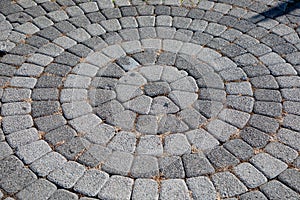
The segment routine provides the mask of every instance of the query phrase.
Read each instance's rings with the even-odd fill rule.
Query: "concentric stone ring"
[[[0,198],[33,199],[232,199],[300,199],[299,192],[300,141],[299,132],[299,48],[299,3],[278,2],[279,6],[265,1],[195,1],[155,0],[151,1],[107,0],[88,1],[84,0],[40,0],[30,1],[18,0],[14,2],[3,0],[0,4],[0,73],[1,122],[0,141]]]

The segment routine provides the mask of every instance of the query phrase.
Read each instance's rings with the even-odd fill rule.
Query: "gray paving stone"
[[[98,106],[111,100],[117,97],[115,92],[111,90],[99,89],[90,89],[89,91],[89,95],[92,107],[93,106]],[[119,94],[117,90],[117,95]]]
[[[242,69],[238,68],[227,68],[229,69],[225,69],[220,72],[220,76],[226,81],[236,81],[245,79],[246,76],[247,78],[247,76],[243,71]],[[239,63],[237,60],[237,64],[240,64],[242,63]],[[249,60],[248,58],[247,60]]]
[[[299,65],[300,63],[299,56],[299,52],[293,52],[295,53],[288,54],[286,57],[287,61],[294,65]]]
[[[100,118],[94,114],[87,114],[74,119],[70,121],[69,122],[70,125],[79,132],[84,133],[90,132],[94,128],[103,121]]]
[[[67,103],[79,101],[87,100],[87,90],[83,89],[62,89],[61,91],[60,98],[60,102],[63,103]]]
[[[43,67],[38,66],[33,64],[24,63],[16,72],[16,75],[25,76],[39,76],[43,71],[44,70]]]
[[[158,96],[153,99],[152,104],[150,111],[150,114],[168,114],[175,113],[179,111],[179,109],[169,98],[162,96]]]
[[[0,148],[2,153],[0,157],[0,161],[1,160],[6,157],[14,153],[13,152],[13,151],[10,147],[6,142],[1,142],[0,144]]]
[[[276,177],[288,167],[285,163],[273,157],[266,153],[260,153],[251,158],[250,161],[253,165],[263,173],[266,177],[271,179]]]
[[[260,188],[264,194],[269,198],[267,199],[298,199],[300,198],[299,194],[289,188],[280,182],[276,180],[273,180],[271,181],[260,187]]]
[[[85,171],[84,175],[78,180],[74,187],[74,190],[81,193],[85,195],[92,196],[96,196],[107,181],[109,179],[109,175],[105,173],[95,169],[93,169]]]
[[[2,179],[1,178],[0,184],[2,189],[9,194],[13,194],[16,193],[32,183],[37,179],[36,175],[28,169],[24,168],[20,168],[18,169],[17,169],[13,172],[9,174],[6,178]]]
[[[299,151],[299,147],[300,141],[298,135],[299,133],[288,129],[282,128],[278,130],[278,137],[279,141],[293,148],[298,151]]]
[[[253,94],[251,86],[252,85],[248,82],[241,82],[237,83],[235,82],[231,82],[226,84],[226,92],[230,94],[234,94],[239,95],[239,94],[244,95],[248,95],[252,96]]]
[[[243,128],[246,124],[250,118],[250,115],[247,113],[231,109],[225,109],[221,111],[219,115],[219,118],[226,122],[227,122],[239,128]]]
[[[281,103],[269,102],[260,101],[256,101],[254,105],[254,113],[258,114],[265,115],[272,117],[278,117],[282,115],[282,105]]]
[[[41,76],[38,80],[36,86],[38,88],[56,88],[61,86],[62,84],[62,78],[60,77],[53,76],[47,75],[43,75],[45,76]]]
[[[56,186],[48,181],[44,179],[40,179],[35,182],[18,193],[16,194],[17,198],[22,199],[42,199],[49,198],[56,190]]]
[[[229,152],[225,149],[222,147],[215,147],[214,149],[207,153],[207,157],[212,164],[213,164],[215,168],[222,169],[220,168],[225,168],[236,165],[239,163],[239,160]]]
[[[90,84],[91,78],[79,75],[69,75],[64,83],[64,87],[69,88],[88,88],[89,84]]]
[[[221,102],[206,100],[197,100],[194,104],[193,106],[199,113],[208,118],[215,117],[216,117],[223,108],[223,104]]]
[[[159,170],[163,177],[172,179],[177,178],[183,178],[185,177],[185,173],[182,161],[180,157],[178,156],[170,156],[172,157],[165,156],[167,157],[163,157],[159,158]]]
[[[216,119],[208,123],[207,128],[208,132],[209,132],[215,137],[219,140],[223,142],[227,141],[231,135],[237,132],[238,130],[237,128],[220,120]]]
[[[163,153],[163,148],[162,143],[159,137],[155,136],[145,135],[147,136],[142,136],[140,139],[136,150],[137,154],[142,155],[146,155],[161,156]]]
[[[110,117],[106,119],[109,124],[112,124],[123,129],[124,130],[132,130],[134,126],[134,124],[136,117],[136,113],[133,112],[128,110],[125,110]]]
[[[199,112],[192,108],[188,108],[183,110],[178,113],[179,116],[190,128],[195,129],[200,125],[204,123],[206,120],[206,118],[199,113]]]
[[[299,180],[298,182],[300,174],[296,169],[288,169],[286,170],[278,176],[279,180],[286,184],[288,186],[293,189],[297,192],[299,192]]]
[[[29,103],[25,102],[18,102],[14,103],[6,103],[1,105],[1,114],[2,116],[17,115],[25,115],[30,113],[31,109],[31,107]]]
[[[287,163],[290,163],[294,161],[297,157],[298,156],[297,151],[287,146],[277,142],[272,142],[274,143],[270,143],[265,147],[265,151],[275,157]]]
[[[23,161],[24,163],[29,164],[46,154],[51,151],[51,149],[49,145],[45,142],[41,140],[39,140],[26,145],[22,146],[19,147],[16,153]]]
[[[167,135],[165,139],[164,150],[167,154],[174,155],[180,155],[187,154],[191,152],[191,147],[185,135],[183,134],[179,134],[179,133],[177,134],[173,134],[168,136]]]
[[[125,109],[124,108],[118,101],[114,100],[107,102],[99,106],[95,110],[98,116],[102,119],[106,119],[113,116],[113,115],[121,112]]]
[[[238,165],[233,169],[238,178],[249,188],[255,188],[267,182],[268,181],[266,177],[253,166],[251,164],[247,163],[243,163]]]
[[[108,147],[114,150],[117,150],[132,153],[135,151],[136,143],[136,138],[135,134],[131,132],[121,131],[122,132],[118,132],[114,138],[112,139],[108,145]]]
[[[163,200],[173,198],[183,199],[188,200],[186,199],[191,199],[189,195],[188,189],[185,182],[183,180],[177,179],[171,179],[169,180],[164,180],[161,182],[160,199]]]
[[[87,166],[93,167],[97,167],[100,163],[102,163],[111,155],[112,151],[112,150],[106,147],[101,146],[96,144],[91,146],[77,159],[79,163],[81,163]]]
[[[195,177],[208,174],[211,174],[215,172],[214,168],[212,166],[207,159],[203,153],[199,153],[195,154],[187,154],[182,157],[185,169],[186,175],[186,177]]]
[[[257,89],[256,91],[255,89],[254,95],[256,99],[262,101],[266,101],[281,102],[282,100],[282,98],[280,92],[276,90],[262,89]]]
[[[90,143],[86,140],[80,137],[75,137],[69,141],[62,144],[56,147],[56,151],[65,156],[67,159],[74,160],[84,151],[89,148]]]
[[[284,117],[283,124],[283,126],[297,131],[300,131],[300,128],[299,123],[300,117],[296,115],[288,114]]]
[[[118,174],[123,176],[127,176],[130,171],[131,166],[134,158],[132,154],[125,152],[118,151],[114,151],[104,163],[102,166],[102,169],[107,172],[111,174]]]
[[[69,188],[73,187],[78,180],[84,173],[85,170],[83,166],[75,162],[71,161],[64,163],[64,165],[60,168],[53,171],[47,176],[48,179],[58,185],[65,188]]]
[[[131,175],[136,178],[149,178],[157,176],[159,173],[158,163],[157,158],[147,155],[139,155],[134,158],[130,172]]]
[[[115,134],[115,130],[114,127],[110,126],[106,124],[101,124],[94,127],[94,128],[85,135],[85,139],[86,138],[90,141],[97,144],[101,144],[106,145],[111,139]]]
[[[206,76],[202,77],[197,80],[197,84],[200,88],[204,87],[205,88],[211,88],[222,89],[224,88],[224,84],[223,81],[220,76],[214,73],[207,73]]]
[[[53,145],[56,145],[62,143],[67,142],[73,138],[77,133],[76,134],[75,130],[68,126],[61,126],[59,127],[54,129],[50,131],[44,136],[46,141]],[[61,134],[62,133],[64,134]]]
[[[226,101],[226,105],[231,108],[241,111],[245,112],[250,113],[253,111],[254,102],[255,102],[254,98],[252,98],[247,96],[233,95],[228,95]]]
[[[67,123],[64,117],[60,115],[49,115],[51,116],[40,117],[35,119],[34,121],[38,129],[38,130],[47,132],[57,128],[66,124]]]
[[[46,176],[52,171],[58,168],[62,167],[62,166],[67,160],[62,156],[58,153],[54,152],[51,152],[47,154],[35,161],[30,165],[30,169],[34,171],[36,174],[43,177]]]
[[[202,176],[198,176],[200,177],[188,178],[186,182],[188,186],[192,193],[192,197],[195,199],[204,198],[208,200],[212,200],[217,198],[217,193],[214,186],[210,180],[209,179],[209,178]]]
[[[64,115],[67,119],[73,119],[82,116],[91,112],[92,111],[92,107],[87,103],[83,101],[77,101],[79,102],[68,103],[64,103],[62,106],[63,111]]]
[[[240,194],[244,193],[248,191],[247,187],[238,179],[231,173],[229,172],[219,172],[221,173],[217,173],[212,176],[212,180],[217,190],[220,194],[222,198],[227,197],[233,197]]]
[[[35,101],[33,102],[32,103],[32,111],[31,113],[33,117],[40,117],[49,115],[57,113],[60,111],[60,105],[58,101]]]
[[[131,198],[134,200],[141,199],[158,199],[159,195],[158,190],[158,184],[156,181],[149,179],[136,179],[134,185]]]
[[[16,87],[19,88],[28,88],[33,89],[37,82],[37,79],[28,77],[18,77],[16,76],[12,78],[10,82],[10,86]]]
[[[101,24],[105,30],[109,32],[112,31],[117,31],[121,29],[121,26],[118,20],[116,19],[109,19],[111,20],[102,21]]]
[[[207,151],[212,149],[219,144],[218,140],[216,139],[211,135],[203,129],[197,129],[195,130],[194,130],[186,132],[186,135],[189,141],[193,147],[199,150],[203,151]]]
[[[241,200],[249,200],[253,199],[262,200],[267,200],[266,196],[264,196],[264,194],[262,192],[258,191],[251,191],[249,192],[248,192],[244,194],[243,193],[240,197]]]
[[[77,42],[69,37],[65,36],[62,36],[57,38],[52,42],[60,46],[65,49],[67,49],[75,45],[76,45]]]
[[[3,131],[6,135],[7,134],[14,132],[20,131],[33,126],[33,121],[31,116],[29,115],[14,115],[16,116],[11,116],[3,117],[2,121],[2,125]]]
[[[12,133],[6,136],[6,139],[9,144],[12,148],[20,147],[20,146],[28,144],[33,142],[39,139],[39,135],[37,130],[34,128],[30,128],[28,129],[27,129]]]
[[[268,117],[261,115],[254,114],[249,121],[249,124],[254,127],[263,131],[267,133],[275,133],[279,127],[279,124],[277,120],[273,118]]]
[[[103,187],[98,195],[99,198],[104,199],[120,199],[120,198],[129,200],[131,196],[132,191],[132,187],[134,183],[133,179],[132,179],[125,177],[114,175],[116,176],[111,176],[110,178]]]
[[[137,97],[123,104],[125,108],[129,109],[140,114],[148,114],[150,111],[151,104],[153,99],[145,95],[143,95],[138,97]]]
[[[227,150],[239,159],[243,161],[245,161],[252,157],[254,154],[252,147],[242,140],[240,139],[233,139],[235,140],[231,140],[225,143],[224,146]]]
[[[66,190],[62,189],[58,189],[49,199],[50,200],[78,200],[78,196],[75,194]]]
[[[263,132],[251,127],[246,127],[248,128],[243,129],[240,134],[241,138],[253,147],[258,148],[262,148],[266,146],[270,139],[269,135],[268,135]]]

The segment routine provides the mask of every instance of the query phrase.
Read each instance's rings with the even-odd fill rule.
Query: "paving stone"
[[[75,137],[69,141],[62,144],[56,147],[56,151],[57,151],[66,157],[67,159],[74,160],[85,150],[88,149],[88,148],[90,144],[88,141],[80,137]]]
[[[85,171],[84,175],[78,180],[74,187],[74,190],[83,194],[90,196],[96,196],[107,181],[109,179],[109,175],[105,173],[95,169],[93,169]]]
[[[112,151],[111,149],[98,145],[93,145],[88,149],[77,159],[79,163],[81,163],[87,166],[94,167],[98,166],[101,162],[102,163],[111,155]]]
[[[260,131],[256,129],[251,127],[248,127],[241,131],[240,135],[242,139],[252,146],[256,148],[263,148],[267,144],[270,139],[270,137],[266,134],[265,133]]]
[[[237,128],[220,120],[217,119],[210,122],[207,126],[207,130],[215,137],[219,140],[223,142],[227,141],[231,135],[237,132],[238,130]]]
[[[144,155],[140,155],[135,157],[133,162],[132,165],[130,173],[133,177],[138,178],[148,178],[156,176],[159,174],[159,170],[158,165],[157,158],[156,158],[152,156]]]
[[[266,196],[264,196],[264,194],[262,192],[258,191],[251,191],[249,192],[248,192],[244,194],[243,193],[240,197],[241,200],[249,200],[253,199],[262,200],[267,200]]]
[[[6,157],[14,153],[13,152],[13,151],[10,147],[6,142],[1,142],[0,145],[0,147],[2,154],[0,157],[0,161],[1,160]]]
[[[217,168],[225,168],[231,166],[237,165],[239,162],[239,160],[225,149],[222,147],[215,147],[214,149],[207,153],[207,156],[210,162]]]
[[[149,179],[136,179],[134,185],[131,198],[135,200],[136,199],[158,199],[159,196],[158,191],[158,184],[156,181]]]
[[[300,141],[298,137],[298,132],[293,131],[288,129],[282,128],[280,129],[279,129],[278,133],[278,137],[279,141],[293,148],[298,151],[299,151],[299,143]]]
[[[293,189],[297,192],[299,192],[299,175],[300,177],[299,171],[298,171],[295,169],[288,169],[286,170],[278,176],[279,180],[286,184],[288,186]]]
[[[265,147],[266,152],[279,159],[287,163],[291,163],[292,162],[296,159],[298,155],[296,151],[289,147],[277,142],[272,142],[274,143],[270,143]]]
[[[250,97],[245,96],[233,95],[228,95],[226,101],[227,106],[231,108],[237,109],[237,110],[246,112],[251,113],[253,109],[254,103],[254,99]]]
[[[157,133],[159,134],[163,134],[168,132],[177,133],[183,132],[188,130],[188,126],[182,121],[175,116],[173,115],[164,115],[160,120],[159,118],[158,125],[158,129]]]
[[[30,128],[28,129],[27,129],[12,133],[6,136],[6,139],[11,147],[14,148],[31,143],[39,139],[38,131],[34,128]]]
[[[90,89],[89,92],[89,96],[91,103],[91,105],[95,107],[107,102],[116,98],[116,94],[115,92],[111,90],[101,89]]]
[[[135,149],[136,143],[136,138],[133,132],[127,132],[123,131],[116,134],[116,135],[111,141],[108,146],[110,148],[115,149],[113,150],[118,150],[126,152],[133,153]]]
[[[219,144],[218,140],[216,139],[211,135],[203,129],[196,129],[198,130],[194,130],[186,132],[186,135],[188,139],[192,146],[199,150],[204,151],[210,150],[212,149]]]
[[[30,88],[30,89],[34,88],[37,82],[38,81],[34,78],[26,77],[18,77],[17,76],[13,77],[10,81],[10,86],[11,86],[19,88]]]
[[[62,84],[62,78],[60,77],[45,75],[43,76],[41,76],[38,80],[36,86],[38,88],[57,88],[61,86]]]
[[[241,82],[237,83],[235,82],[231,82],[227,84],[226,85],[226,92],[230,94],[234,94],[239,95],[239,94],[244,95],[248,95],[252,96],[253,94],[251,86],[252,85],[248,82]]]
[[[23,102],[19,102],[15,103],[8,103],[2,104],[1,108],[1,112],[2,116],[17,115],[22,115],[29,114],[30,110],[31,112],[31,107],[29,103]]]
[[[84,115],[69,121],[69,124],[75,129],[79,132],[84,133],[90,132],[94,128],[103,121],[100,118],[94,114],[86,114],[88,115]]]
[[[208,174],[211,174],[215,172],[214,168],[212,166],[207,159],[203,153],[199,153],[195,154],[188,154],[184,155],[182,159],[183,159],[184,167],[185,167],[186,177],[195,177]]]
[[[63,142],[67,142],[73,138],[76,134],[75,130],[68,126],[61,126],[59,127],[54,129],[48,132],[45,136],[45,140],[53,145],[55,145],[59,144]],[[64,134],[61,134],[62,133]]]
[[[272,117],[277,117],[281,116],[282,111],[282,107],[281,103],[270,102],[256,101],[254,105],[254,112],[258,114],[266,115]]]
[[[59,92],[58,94],[58,89],[52,88],[40,88],[38,89],[33,89],[32,94],[32,96],[31,96],[33,100],[58,100]],[[23,92],[20,92],[20,94],[23,94]],[[25,101],[27,99],[26,97]],[[29,95],[31,92],[30,90],[30,92]],[[25,93],[25,90],[24,91]]]
[[[38,130],[47,132],[57,128],[66,124],[66,122],[65,118],[60,115],[49,115],[51,116],[40,117],[35,119],[34,121],[38,129]]]
[[[106,119],[112,117],[113,115],[121,112],[125,110],[124,109],[122,105],[118,101],[114,100],[107,102],[99,106],[95,110],[98,116],[102,119]]]
[[[56,38],[53,42],[58,45],[65,49],[67,49],[75,45],[76,45],[77,42],[74,40],[66,36],[62,36],[57,38]]]
[[[160,199],[178,198],[181,199],[191,199],[189,195],[188,189],[184,181],[179,179],[172,179],[170,180],[164,180],[161,182]]]
[[[186,138],[183,134],[172,134],[174,135],[167,136],[165,139],[165,144],[164,148],[165,152],[170,154],[173,155],[181,155],[185,154],[190,153],[191,149],[191,147]],[[177,145],[180,143],[180,146]]]
[[[70,188],[74,186],[74,185],[78,180],[84,173],[85,170],[83,166],[75,162],[71,161],[67,162],[60,168],[53,171],[49,174],[47,178],[51,181],[60,186],[66,188]]]
[[[54,114],[59,112],[60,106],[58,102],[56,101],[34,101],[32,104],[32,113],[31,113],[33,117],[39,117]]]
[[[212,176],[212,180],[213,182],[216,187],[217,191],[219,191],[222,198],[227,197],[231,197],[244,193],[248,191],[247,187],[232,174],[233,173],[227,172],[219,172],[221,173],[217,173]]]
[[[271,178],[275,178],[277,176],[282,172],[288,167],[285,163],[273,157],[268,154],[264,153],[261,153],[256,155],[250,159],[250,162],[258,169],[267,177],[271,179]]]
[[[191,128],[194,129],[198,128],[199,125],[203,124],[206,120],[206,118],[199,113],[199,112],[192,108],[188,108],[183,110],[178,113],[179,117]]]
[[[296,199],[300,198],[299,194],[289,188],[283,184],[276,180],[273,180],[271,181],[260,187],[260,188],[265,195],[270,199],[286,199],[284,198]]]
[[[5,178],[0,181],[1,188],[6,192],[9,194],[13,194],[16,193],[32,183],[37,179],[36,175],[33,173],[28,169],[24,168],[16,169],[16,170],[10,174]]]
[[[110,178],[103,187],[98,195],[99,198],[104,199],[119,199],[121,198],[130,200],[132,189],[132,187],[134,183],[133,179],[132,179],[125,177],[114,175],[116,176],[111,176]]]
[[[137,154],[142,155],[148,155],[159,156],[163,154],[163,148],[162,143],[159,137],[155,136],[146,135],[141,137],[138,145],[136,150]]]
[[[79,102],[68,103],[64,103],[62,106],[63,111],[64,115],[67,119],[73,119],[89,113],[92,111],[92,107],[87,103],[83,101],[77,101]]]
[[[233,169],[238,178],[248,187],[251,188],[255,188],[267,182],[267,178],[253,166],[251,164],[247,163],[243,163],[238,165]]]
[[[250,118],[250,115],[247,113],[246,113],[239,111],[231,109],[225,109],[221,111],[219,115],[219,118],[226,122],[227,122],[239,128],[243,128],[246,124]]]
[[[221,102],[205,100],[197,100],[194,104],[193,106],[199,113],[208,118],[215,117],[216,117],[223,108],[223,104]]]
[[[71,74],[72,75],[69,75],[64,83],[64,87],[69,88],[88,88],[90,84],[91,80],[91,78],[79,75],[75,75]]]
[[[207,199],[208,200],[212,200],[217,198],[217,194],[214,186],[210,180],[207,177],[201,176],[198,177],[188,178],[186,182],[188,186],[188,187],[192,192],[192,196],[194,199],[203,198]]]
[[[254,127],[263,131],[267,133],[275,133],[279,127],[279,124],[277,120],[272,118],[261,115],[254,114],[249,121],[249,124]]]
[[[118,127],[120,127],[124,130],[132,130],[134,126],[134,124],[136,117],[136,113],[133,112],[128,110],[125,110],[110,117],[106,119],[109,124],[112,124]]]
[[[175,156],[167,157],[168,156],[160,158],[159,159],[159,169],[161,174],[162,172],[162,176],[166,178],[183,178],[185,177],[185,173],[182,161],[180,157],[179,156]]]
[[[1,170],[1,174],[0,175],[1,179],[4,179],[8,177],[13,173],[16,171],[21,170],[23,168],[23,164],[21,160],[20,160],[16,157],[13,155],[12,155],[5,158],[0,161]]]
[[[152,100],[150,97],[143,95],[138,97],[137,97],[123,104],[125,108],[129,109],[140,114],[147,114],[149,113]]]
[[[2,125],[3,131],[6,135],[7,134],[14,132],[20,131],[33,126],[33,121],[31,116],[29,115],[14,115],[16,116],[11,116],[3,117],[2,121]]]
[[[113,127],[106,124],[101,124],[94,127],[94,128],[85,135],[85,139],[86,138],[90,141],[97,144],[101,144],[106,145],[112,138],[115,134],[115,130]]]
[[[284,117],[283,126],[294,130],[298,131],[300,130],[299,123],[298,123],[300,119],[299,116],[290,114],[288,114],[288,115]]]
[[[26,145],[22,146],[19,147],[16,153],[24,162],[24,163],[29,164],[41,157],[47,153],[51,151],[51,149],[49,145],[45,142],[41,140],[40,141],[36,141]]]
[[[40,199],[49,198],[56,190],[56,186],[48,181],[44,179],[40,179],[35,182],[18,193],[16,194],[17,198],[22,199]]]
[[[62,166],[67,160],[62,156],[58,153],[54,152],[51,152],[47,154],[35,161],[30,165],[30,169],[34,171],[36,174],[43,177],[46,176],[52,171],[58,168],[62,167]]]
[[[254,153],[252,147],[243,141],[244,140],[238,139],[233,139],[235,140],[231,140],[225,143],[224,146],[228,151],[241,160],[247,160],[252,157]]]
[[[263,89],[257,89],[256,91],[255,89],[254,95],[256,99],[262,101],[266,101],[281,102],[282,100],[280,92],[275,90]]]
[[[220,76],[214,73],[208,73],[203,77],[202,77],[197,80],[197,85],[201,88],[211,88],[222,89],[224,88],[224,84],[223,81]]]
[[[72,200],[78,200],[78,196],[75,194],[66,190],[62,189],[58,189],[49,199],[50,200],[57,200],[61,199]]]

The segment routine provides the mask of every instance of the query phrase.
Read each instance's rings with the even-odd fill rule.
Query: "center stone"
[[[190,76],[183,70],[179,70],[175,67],[171,66],[152,65],[144,66],[140,65],[124,73],[117,78],[111,79],[100,73],[94,78],[93,82],[107,82],[100,85],[94,84],[89,93],[90,101],[97,115],[108,124],[121,128],[123,130],[131,131],[135,130],[143,134],[161,134],[167,132],[181,132],[189,130],[188,123],[181,119],[180,115],[184,112],[188,113],[197,99],[199,91],[197,84],[194,78]]]

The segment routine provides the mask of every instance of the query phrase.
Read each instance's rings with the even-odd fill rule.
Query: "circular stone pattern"
[[[5,51],[0,56],[0,97],[1,101],[0,160],[0,199],[8,197],[19,199],[153,199],[299,199],[300,159],[299,67],[300,63],[299,14],[300,3],[273,1],[230,1],[124,0],[54,0],[14,1],[0,0],[0,51]]]

